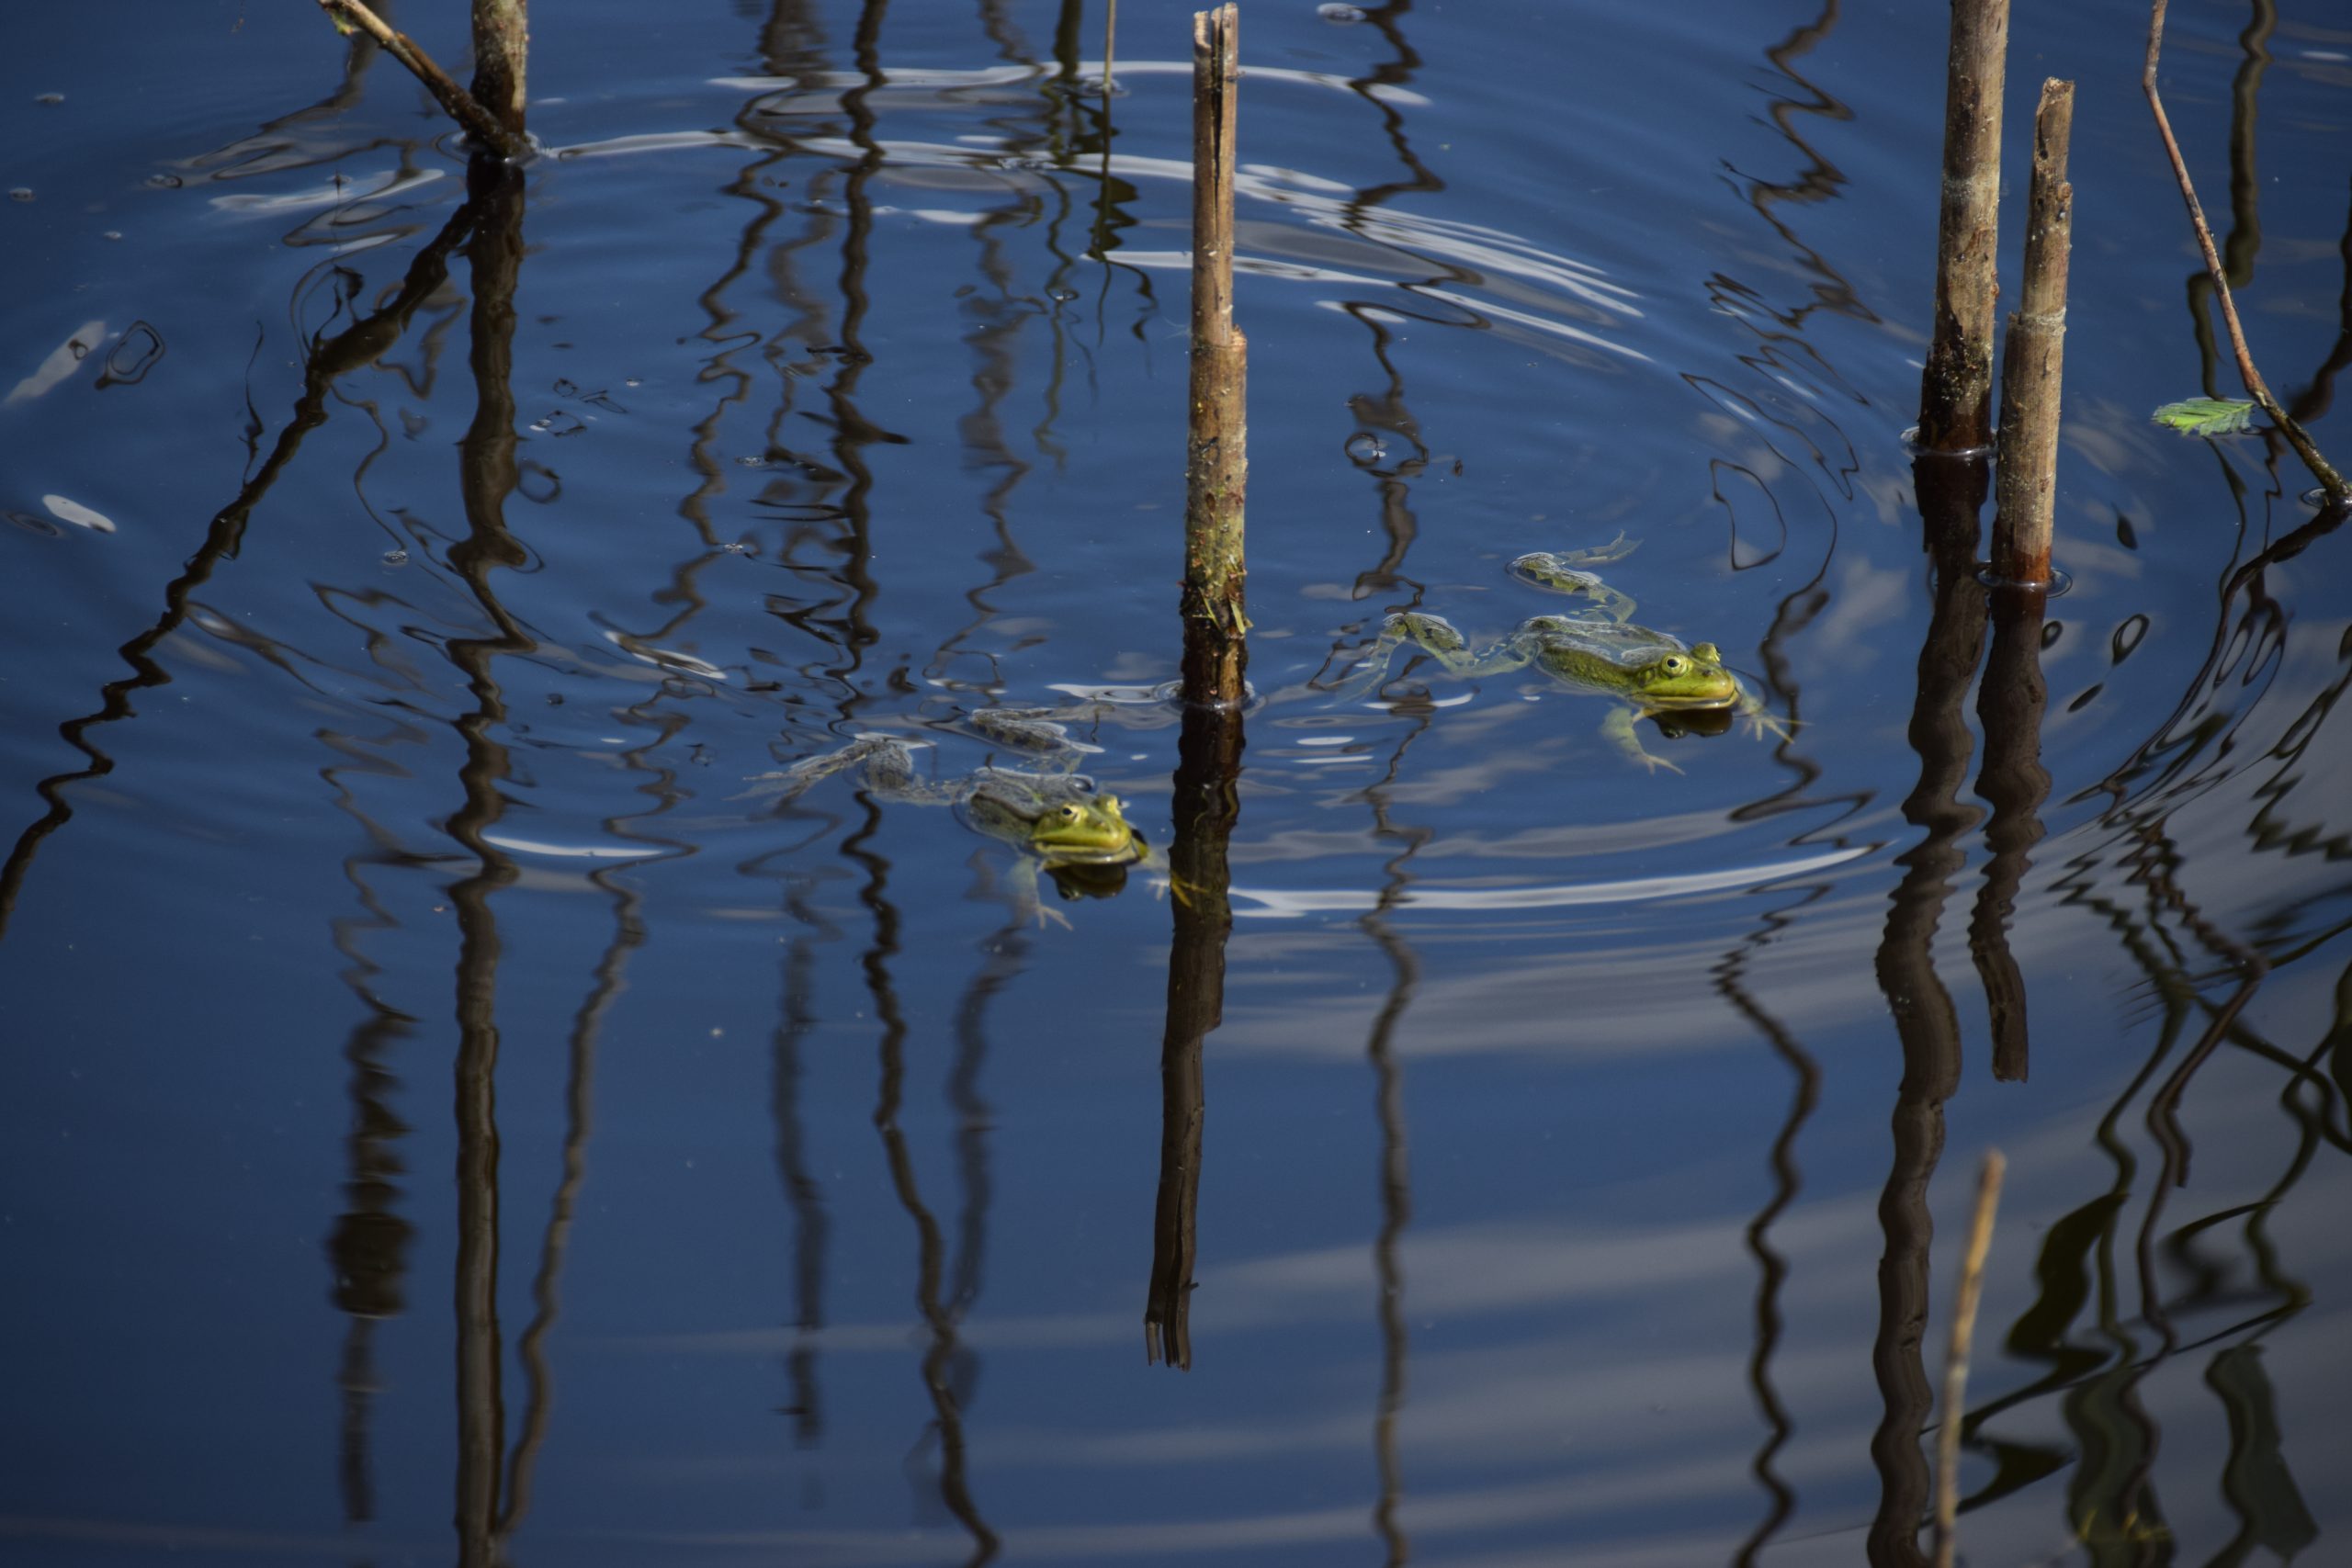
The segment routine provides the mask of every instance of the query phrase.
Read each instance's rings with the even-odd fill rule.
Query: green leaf
[[[2245,400],[2204,399],[2200,398],[2168,403],[2154,410],[2152,419],[2185,435],[2211,437],[2242,433],[2249,428],[2254,403]]]

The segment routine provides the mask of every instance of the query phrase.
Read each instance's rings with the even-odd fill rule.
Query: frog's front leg
[[[1049,920],[1071,930],[1071,922],[1062,912],[1046,905],[1040,897],[1040,880],[1044,863],[1032,854],[1020,854],[1005,880],[1015,924],[1025,924],[1033,916],[1041,931]]]
[[[1736,709],[1736,714],[1749,724],[1753,735],[1759,739],[1770,738],[1781,743],[1792,739],[1795,727],[1793,721],[1784,721],[1767,711],[1760,698],[1747,689],[1743,682]]]
[[[1629,761],[1638,763],[1654,772],[1662,768],[1679,774],[1682,771],[1677,764],[1649,752],[1642,745],[1635,726],[1643,711],[1631,705],[1612,705],[1611,712],[1601,726],[1602,732]]]

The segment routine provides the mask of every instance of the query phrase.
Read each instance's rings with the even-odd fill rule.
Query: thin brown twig
[[[511,130],[444,71],[411,38],[389,26],[360,0],[316,0],[323,11],[340,26],[345,23],[364,30],[421,82],[449,116],[472,136],[504,158],[518,159],[530,155],[529,142]]]
[[[1956,1542],[1955,1523],[1959,1502],[1958,1459],[1965,1389],[1974,1324],[2006,1165],[2005,1156],[1996,1149],[1987,1152],[1984,1164],[1957,1289],[1945,1373],[1938,1440],[1933,1568],[1951,1568]]]
[[[2323,457],[2303,429],[2275,399],[2255,365],[2237,314],[2222,262],[2159,94],[2157,73],[2167,0],[2153,0],[2143,85],[2178,185],[2221,309],[2241,377],[2252,399],[2294,448],[2335,504],[2352,504],[2352,487]]]

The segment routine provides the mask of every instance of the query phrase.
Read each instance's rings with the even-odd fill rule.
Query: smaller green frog
[[[1622,558],[1635,547],[1621,536],[1609,545],[1581,551],[1522,555],[1510,563],[1511,575],[1531,585],[1590,599],[1593,605],[1580,614],[1529,616],[1496,646],[1475,653],[1464,636],[1441,616],[1419,611],[1392,615],[1385,621],[1379,638],[1341,689],[1342,700],[1358,700],[1379,687],[1397,649],[1408,644],[1429,655],[1451,674],[1474,678],[1534,666],[1572,691],[1616,698],[1601,730],[1631,761],[1679,773],[1679,766],[1643,749],[1635,726],[1639,718],[1653,717],[1668,735],[1722,732],[1735,715],[1750,720],[1757,735],[1788,739],[1791,729],[1764,711],[1761,702],[1724,663],[1714,643],[1686,644],[1673,636],[1631,623],[1635,602],[1607,585],[1589,568]]]
[[[864,735],[837,750],[804,760],[783,771],[756,776],[763,787],[748,793],[791,800],[825,777],[858,766],[861,787],[876,798],[899,804],[951,807],[975,830],[1023,852],[1012,876],[1017,909],[1068,925],[1066,918],[1043,907],[1036,897],[1039,872],[1050,875],[1061,898],[1108,897],[1123,890],[1129,868],[1159,863],[1142,834],[1127,823],[1118,796],[1097,793],[1092,780],[1073,771],[1085,753],[1038,709],[985,709],[969,716],[970,728],[986,739],[1027,753],[1036,761],[1035,771],[985,766],[961,777],[927,780],[917,775],[912,746],[893,735]]]

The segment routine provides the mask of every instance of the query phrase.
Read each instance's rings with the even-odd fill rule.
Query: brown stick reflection
[[[2007,927],[2034,849],[2044,832],[2038,810],[2051,790],[2051,776],[2040,761],[2040,729],[2047,702],[2047,687],[2039,664],[2047,595],[2039,589],[2002,588],[1993,593],[1993,633],[1977,706],[1986,739],[1975,792],[1992,807],[1983,836],[1991,854],[1968,930],[1971,953],[1985,993],[1992,1033],[1994,1077],[2004,1081],[2023,1081],[2028,1077],[2029,1052],[2026,992],[2022,974],[2009,947]]]
[[[800,1112],[801,1049],[819,1019],[812,1003],[816,985],[815,945],[808,936],[796,935],[787,946],[783,964],[783,995],[772,1043],[771,1114],[775,1126],[777,1168],[794,1222],[794,1300],[792,1319],[797,1339],[785,1359],[791,1400],[785,1412],[794,1419],[796,1441],[804,1447],[816,1445],[823,1434],[823,1407],[812,1336],[822,1327],[826,1247],[831,1227],[822,1188],[808,1163],[806,1134]],[[835,935],[815,912],[804,884],[786,894],[786,906],[800,924],[828,937]]]
[[[138,691],[168,683],[172,676],[152,653],[186,619],[193,594],[221,562],[236,556],[249,518],[298,453],[309,432],[325,423],[327,392],[340,377],[372,363],[399,342],[414,312],[447,279],[449,256],[471,233],[479,208],[470,198],[416,256],[391,301],[332,337],[315,342],[305,355],[303,387],[290,419],[269,453],[229,503],[213,515],[201,544],[164,592],[164,610],[153,624],[117,650],[132,672],[101,687],[97,710],[59,726],[61,738],[89,759],[89,766],[40,780],[35,790],[49,805],[44,816],[23,830],[0,869],[0,937],[4,937],[23,883],[42,841],[74,817],[67,786],[110,773],[116,762],[87,737],[95,728],[134,716],[132,698]]]
[[[1221,1023],[1226,948],[1231,927],[1227,845],[1238,817],[1244,723],[1238,707],[1186,706],[1182,724],[1173,799],[1174,836],[1170,856],[1173,914],[1161,1066],[1163,1106],[1159,1174],[1155,1205],[1153,1260],[1145,1316],[1147,1359],[1188,1371],[1192,1359],[1188,1315],[1197,1241],[1197,1208],[1205,1105],[1202,1056],[1204,1037]]]
[[[1756,1302],[1756,1337],[1747,1376],[1769,1430],[1751,1464],[1751,1471],[1770,1499],[1766,1514],[1741,1545],[1733,1568],[1754,1568],[1761,1552],[1796,1508],[1796,1492],[1774,1467],[1774,1459],[1794,1431],[1794,1422],[1771,1381],[1770,1365],[1784,1326],[1778,1296],[1790,1273],[1787,1260],[1770,1247],[1770,1231],[1796,1198],[1803,1183],[1794,1155],[1798,1135],[1818,1103],[1821,1076],[1818,1064],[1795,1035],[1751,993],[1746,981],[1749,959],[1795,921],[1793,910],[1766,915],[1758,929],[1728,952],[1711,973],[1717,993],[1765,1039],[1796,1078],[1789,1113],[1772,1145],[1770,1158],[1774,1182],[1773,1195],[1746,1227],[1746,1240],[1761,1273]]]
[[[1987,473],[1983,459],[1923,453],[1915,461],[1914,475],[1931,572],[1931,614],[1918,662],[1918,684],[1908,738],[1921,762],[1919,782],[1903,804],[1904,816],[1924,837],[1895,860],[1905,871],[1894,892],[1874,967],[1903,1050],[1903,1071],[1893,1117],[1894,1159],[1878,1209],[1886,1242],[1878,1270],[1880,1317],[1871,1357],[1884,1410],[1870,1446],[1883,1491],[1867,1541],[1871,1568],[1906,1568],[1925,1562],[1917,1540],[1929,1497],[1929,1472],[1919,1438],[1933,1400],[1921,1353],[1928,1304],[1928,1250],[1933,1233],[1926,1195],[1944,1143],[1943,1103],[1957,1088],[1961,1060],[1957,1012],[1934,966],[1932,942],[1953,875],[1965,861],[1960,840],[1979,815],[1956,800],[1973,746],[1962,708],[1984,640],[1984,601],[1973,570]]]
[[[574,1016],[567,1044],[566,1126],[561,1147],[561,1175],[551,1202],[533,1283],[534,1314],[517,1340],[517,1355],[525,1369],[527,1398],[511,1458],[498,1531],[501,1540],[512,1537],[529,1509],[536,1464],[546,1437],[553,1404],[553,1379],[543,1347],[560,1314],[559,1282],[579,1194],[585,1179],[587,1145],[593,1125],[593,1089],[597,1046],[606,1015],[624,989],[628,958],[645,941],[641,895],[616,882],[610,870],[594,873],[589,879],[613,901],[614,931],[597,964],[590,992]]]
[[[379,1000],[367,987],[364,973],[349,979],[370,1010],[346,1043],[353,1115],[347,1140],[350,1175],[345,1189],[349,1206],[338,1218],[327,1246],[334,1278],[334,1301],[350,1317],[337,1382],[342,1399],[338,1471],[346,1523],[365,1523],[375,1518],[369,1420],[374,1394],[381,1385],[373,1368],[372,1343],[377,1324],[403,1311],[401,1282],[407,1271],[406,1253],[415,1228],[396,1211],[402,1167],[396,1146],[409,1130],[389,1104],[396,1080],[384,1064],[390,1046],[412,1032],[413,1021]]]
[[[469,171],[469,189],[481,219],[468,251],[473,289],[469,360],[476,389],[476,413],[459,445],[460,485],[469,532],[448,551],[448,559],[493,627],[491,636],[449,639],[445,649],[474,696],[474,709],[457,722],[466,752],[458,773],[464,802],[449,818],[446,831],[476,860],[478,869],[449,890],[460,933],[456,995],[459,1040],[455,1071],[458,1142],[457,1394],[458,1426],[456,1524],[461,1568],[487,1568],[496,1558],[503,1416],[500,1334],[496,1298],[499,1208],[494,1080],[499,1043],[494,1000],[501,948],[491,897],[517,878],[517,867],[486,838],[503,814],[510,761],[505,746],[492,737],[506,725],[505,702],[492,666],[500,656],[529,651],[535,643],[499,601],[490,574],[527,558],[504,525],[503,505],[516,482],[513,353],[515,290],[522,260],[523,189],[519,174],[492,159],[479,157]]]
[[[936,1483],[941,1503],[974,1540],[966,1568],[978,1568],[997,1556],[1001,1540],[980,1516],[968,1486],[962,1407],[970,1387],[969,1362],[956,1337],[960,1311],[944,1299],[945,1247],[941,1227],[922,1197],[905,1135],[897,1120],[903,1097],[907,1025],[888,964],[899,951],[899,915],[888,896],[888,862],[865,846],[880,821],[879,808],[867,799],[865,822],[843,841],[842,852],[865,868],[867,880],[860,895],[874,919],[874,938],[860,962],[880,1028],[877,1100],[873,1117],[898,1198],[915,1226],[917,1237],[917,1306],[930,1334],[920,1368],[940,1446],[940,1470]]]
[[[1372,1520],[1384,1544],[1385,1568],[1398,1568],[1410,1558],[1410,1542],[1397,1517],[1404,1486],[1396,1443],[1397,1420],[1405,1401],[1409,1343],[1403,1306],[1404,1279],[1399,1254],[1401,1238],[1411,1219],[1408,1146],[1403,1100],[1403,1074],[1394,1054],[1395,1031],[1414,999],[1421,975],[1419,955],[1389,922],[1389,915],[1404,900],[1411,883],[1408,863],[1436,835],[1433,828],[1400,828],[1389,818],[1388,791],[1398,776],[1405,753],[1426,731],[1435,710],[1423,704],[1399,707],[1415,718],[1414,727],[1396,747],[1383,778],[1363,793],[1374,812],[1375,836],[1403,847],[1384,867],[1385,881],[1377,901],[1358,924],[1388,958],[1393,983],[1368,1036],[1366,1053],[1375,1073],[1375,1102],[1381,1134],[1379,1185],[1382,1223],[1373,1246],[1383,1365],[1373,1436],[1379,1486]]]

